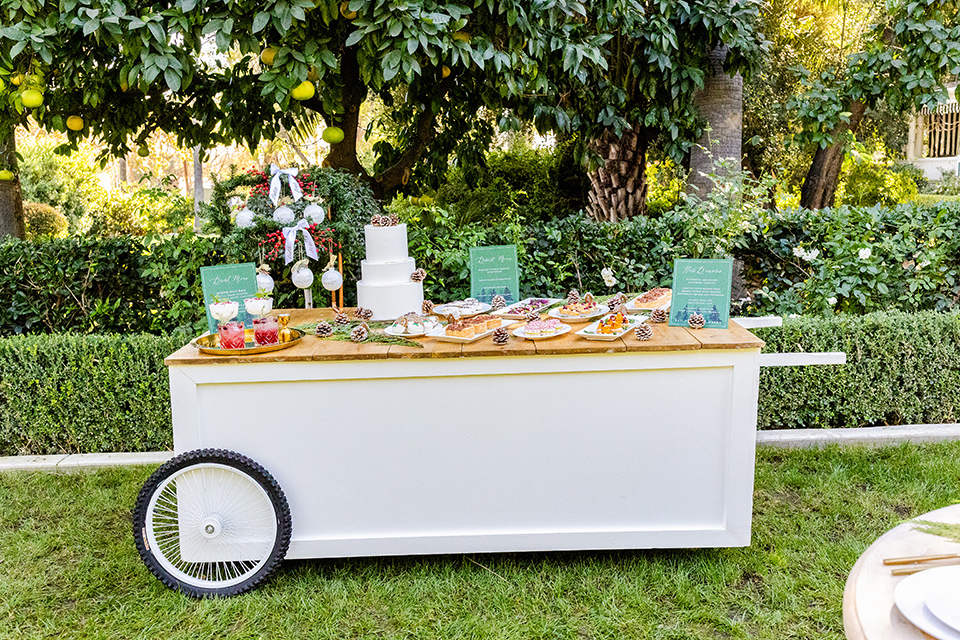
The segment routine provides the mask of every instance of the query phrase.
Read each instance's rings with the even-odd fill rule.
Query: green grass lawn
[[[151,468],[124,469],[72,474],[0,473],[0,638],[381,638],[611,638],[842,638],[841,603],[845,578],[859,554],[882,532],[912,516],[960,501],[960,442],[936,445],[817,451],[764,450],[758,453],[753,545],[742,549],[545,553],[302,561],[286,563],[275,579],[249,594],[226,600],[193,601],[162,586],[140,563],[130,533],[130,509]]]

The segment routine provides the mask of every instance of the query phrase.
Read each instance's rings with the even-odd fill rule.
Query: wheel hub
[[[211,539],[217,537],[222,531],[222,526],[218,516],[210,516],[201,522],[200,527],[201,534],[206,538]]]

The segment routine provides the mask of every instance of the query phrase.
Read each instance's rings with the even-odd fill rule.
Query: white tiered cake
[[[364,229],[365,239],[366,259],[361,261],[361,279],[357,284],[358,306],[369,309],[373,312],[373,320],[392,320],[411,311],[420,313],[423,302],[423,283],[411,281],[411,274],[416,270],[415,259],[409,256],[406,223],[393,226],[378,226],[366,225]]]

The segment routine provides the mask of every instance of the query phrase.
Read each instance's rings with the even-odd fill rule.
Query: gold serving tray
[[[248,346],[241,349],[223,349],[219,347],[219,334],[210,334],[196,338],[191,343],[202,353],[225,356],[236,355],[250,355],[267,353],[282,350],[293,346],[299,342],[306,333],[297,329],[289,329],[294,336],[291,340],[274,345],[260,346],[254,346],[254,329],[245,329],[245,342]]]

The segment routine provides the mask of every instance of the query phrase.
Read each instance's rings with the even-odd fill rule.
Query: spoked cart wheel
[[[140,492],[135,506],[133,528],[136,545],[142,559],[151,572],[167,586],[193,597],[231,596],[250,590],[264,581],[278,568],[288,549],[291,535],[291,518],[288,503],[278,483],[262,466],[238,453],[216,449],[202,449],[188,452],[175,457],[159,468],[146,482]]]

